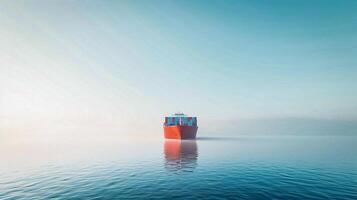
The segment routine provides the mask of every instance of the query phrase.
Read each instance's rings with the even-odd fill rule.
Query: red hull
[[[164,130],[165,138],[168,139],[195,139],[198,128],[197,126],[187,126],[179,125],[176,125],[172,126],[164,126]]]

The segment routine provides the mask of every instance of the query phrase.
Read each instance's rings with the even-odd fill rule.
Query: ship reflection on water
[[[197,144],[195,140],[165,140],[164,145],[165,164],[165,168],[170,171],[179,171],[192,172],[195,168],[197,164],[198,152]]]

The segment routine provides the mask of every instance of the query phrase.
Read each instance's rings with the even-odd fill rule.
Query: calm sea
[[[1,142],[0,151],[0,199],[139,199],[297,199],[357,199],[357,137],[349,136],[342,137],[330,136],[301,137],[285,136],[260,137],[203,137],[195,141],[166,141],[160,138],[112,138],[77,141],[69,139],[61,141],[23,142]]]

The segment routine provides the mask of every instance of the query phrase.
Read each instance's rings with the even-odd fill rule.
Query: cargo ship
[[[197,117],[190,117],[182,113],[176,113],[171,116],[165,117],[165,120],[163,128],[164,128],[164,135],[166,139],[195,139],[198,128],[197,123]]]

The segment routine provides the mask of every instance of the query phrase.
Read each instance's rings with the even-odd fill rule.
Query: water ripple
[[[357,174],[356,163],[354,159],[341,156],[332,156],[327,160],[320,161],[318,157],[308,157],[309,153],[303,153],[294,157],[288,156],[280,152],[289,151],[285,148],[274,150],[272,154],[266,154],[267,149],[275,148],[276,143],[263,151],[254,152],[250,149],[263,148],[261,140],[256,144],[251,140],[225,142],[221,139],[218,143],[214,140],[199,140],[187,142],[170,142],[158,143],[159,148],[138,150],[137,154],[128,156],[119,152],[126,152],[125,149],[117,149],[119,153],[105,159],[99,156],[90,161],[68,159],[67,163],[63,160],[53,163],[45,162],[32,168],[0,169],[0,199],[158,199],[314,199],[357,199]],[[110,148],[107,153],[111,155],[113,148]],[[300,144],[302,148],[309,148],[304,144]],[[308,162],[296,162],[299,160],[305,160]]]

